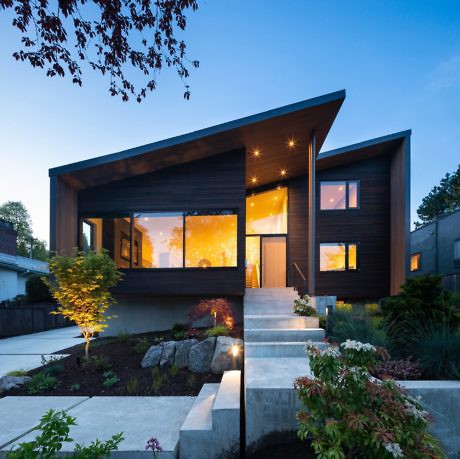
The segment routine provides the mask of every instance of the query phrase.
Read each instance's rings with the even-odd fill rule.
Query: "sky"
[[[126,103],[107,94],[108,82],[84,65],[83,88],[73,85],[70,78],[47,78],[43,72],[13,60],[11,55],[19,46],[19,35],[10,25],[11,15],[0,10],[0,203],[10,200],[22,200],[31,214],[35,236],[49,241],[49,168],[130,148],[345,88],[347,97],[322,151],[332,149],[401,130],[412,129],[411,196],[412,221],[416,220],[416,210],[422,199],[447,171],[453,172],[460,162],[460,0],[425,1],[421,0],[335,1],[205,0],[196,13],[189,12],[187,30],[185,34],[189,57],[200,61],[200,68],[192,70],[190,81],[192,95],[189,101],[183,100],[183,84],[171,70],[161,74],[157,91],[140,104],[134,101]]]

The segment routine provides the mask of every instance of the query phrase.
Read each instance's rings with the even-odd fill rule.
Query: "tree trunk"
[[[87,359],[89,356],[90,337],[90,335],[88,334],[86,334],[84,335],[85,339],[85,358]]]

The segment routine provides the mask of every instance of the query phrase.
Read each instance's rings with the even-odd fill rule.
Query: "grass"
[[[6,376],[10,376],[19,377],[27,376],[27,371],[22,369],[18,369],[20,370],[14,370],[7,373],[6,372]]]

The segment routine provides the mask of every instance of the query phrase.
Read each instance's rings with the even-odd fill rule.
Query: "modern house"
[[[25,287],[27,279],[34,275],[44,275],[48,274],[48,263],[38,260],[17,255],[17,244],[16,246],[17,235],[11,223],[0,219],[0,301],[11,299],[19,295],[25,294]]]
[[[127,329],[164,329],[180,319],[190,304],[205,296],[226,296],[240,304],[247,288],[293,286],[312,295],[335,295],[339,298],[378,298],[397,292],[408,272],[409,248],[410,131],[400,132],[331,151],[319,153],[345,98],[345,91],[339,91],[198,131],[128,150],[51,169],[49,173],[51,182],[51,250],[69,254],[76,245],[84,250],[106,248],[126,276],[113,291],[120,301],[115,312]]]
[[[450,290],[460,291],[460,209],[453,212],[439,216],[432,222],[418,228],[411,233],[411,247],[410,270],[410,275],[437,274],[443,276],[444,286]]]

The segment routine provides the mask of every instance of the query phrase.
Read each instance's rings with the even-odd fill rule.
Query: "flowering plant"
[[[154,458],[158,457],[157,456],[157,452],[162,452],[163,450],[157,438],[151,437],[147,442],[145,449],[146,451],[151,450],[153,453]]]
[[[439,442],[426,431],[431,417],[422,407],[419,401],[409,396],[394,381],[381,381],[371,376],[370,371],[377,363],[377,358],[380,350],[370,344],[357,341],[348,340],[339,346],[328,346],[324,349],[320,349],[312,343],[307,343],[306,350],[314,377],[305,377],[297,378],[294,384],[300,399],[306,410],[296,413],[299,424],[298,434],[301,439],[312,438],[312,445],[318,458],[341,459],[358,457],[386,459],[408,457],[416,459],[428,458],[435,459],[444,457]]]
[[[293,311],[295,314],[302,316],[317,316],[317,312],[315,308],[310,304],[310,299],[308,295],[305,295],[301,298],[299,298],[294,300]]]

